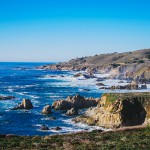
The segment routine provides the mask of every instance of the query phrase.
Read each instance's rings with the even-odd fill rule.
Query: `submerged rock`
[[[100,126],[106,128],[116,128],[124,126],[130,126],[146,124],[150,124],[150,93],[126,93],[122,94],[104,94],[101,98],[97,107],[88,109],[85,114],[74,119],[72,120],[76,122],[81,122],[89,125],[93,125]]]
[[[23,99],[22,103],[18,104],[19,105],[15,107],[11,110],[25,109],[27,109],[28,110],[33,108],[33,106],[30,100],[28,99]]]
[[[72,108],[66,112],[66,115],[71,116],[78,115],[78,110],[74,108]]]
[[[41,130],[49,130],[49,127],[45,125],[42,125],[41,128]]]
[[[143,85],[141,85],[141,89],[147,89],[147,85],[145,84]]]
[[[47,114],[47,115],[52,113],[51,108],[51,107],[52,106],[48,105],[44,107],[42,111],[42,114]]]
[[[56,120],[56,117],[50,117],[49,120]]]
[[[0,100],[8,100],[15,99],[15,97],[13,96],[0,96]]]
[[[93,107],[97,105],[99,100],[100,99],[89,98],[85,99],[87,98],[81,96],[77,94],[78,95],[72,96],[67,96],[69,97],[65,100],[58,100],[53,102],[52,107],[53,109],[60,110],[68,110],[72,108],[79,109]]]
[[[98,83],[95,85],[100,86],[104,86],[106,85],[102,83]]]
[[[55,131],[62,130],[62,128],[58,126],[56,127],[50,128],[53,130],[57,130]]]
[[[84,75],[82,73],[78,73],[73,76],[75,77],[77,77],[75,78],[80,77]]]

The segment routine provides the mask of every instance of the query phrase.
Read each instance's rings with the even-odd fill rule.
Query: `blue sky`
[[[150,35],[150,0],[128,0],[124,1],[118,0],[0,0],[0,61],[43,61],[47,62],[54,61],[65,61],[73,58],[98,54],[113,52],[122,52],[146,48],[150,48],[150,41],[149,43]]]

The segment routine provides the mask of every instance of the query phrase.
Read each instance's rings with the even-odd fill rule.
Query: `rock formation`
[[[72,108],[66,112],[66,115],[71,116],[78,115],[78,110],[74,108]]]
[[[146,124],[150,124],[150,93],[125,93],[123,94],[104,94],[98,104],[97,107],[93,108],[89,108],[84,115],[78,117],[73,120],[76,122],[81,122],[89,125],[93,125],[100,126],[106,128],[116,128],[126,126],[130,126]]]
[[[132,90],[136,90],[140,89],[138,83],[134,81],[130,82],[132,83],[122,86],[118,85],[116,86],[112,86],[106,89],[116,90],[114,89],[121,89]]]
[[[8,100],[15,99],[15,97],[13,96],[0,96],[0,100]]]
[[[33,108],[33,106],[30,100],[26,99],[23,99],[22,103],[18,104],[19,105],[15,107],[11,110],[25,109],[27,109],[28,110]]]
[[[90,98],[86,99],[86,98],[79,95],[75,95],[77,96],[70,96],[65,100],[58,100],[53,102],[52,107],[53,109],[60,110],[68,110],[72,108],[79,109],[93,107],[97,105],[99,100],[99,99]]]
[[[43,130],[49,130],[49,127],[45,125],[42,125],[40,129]]]
[[[42,113],[43,114],[47,114],[47,115],[52,113],[51,108],[51,106],[49,105],[47,105],[43,108]]]
[[[141,89],[147,89],[147,85],[145,84],[143,85],[141,85]]]

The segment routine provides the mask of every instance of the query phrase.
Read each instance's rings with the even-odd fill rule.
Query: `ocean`
[[[146,92],[150,91],[150,84],[147,85],[149,89],[145,90],[116,90],[115,91],[98,89],[101,88],[95,84],[99,82],[95,78],[87,79],[86,80],[82,77],[76,78],[72,76],[78,72],[69,71],[43,70],[36,69],[36,67],[54,63],[4,63],[0,62],[0,95],[7,96],[15,96],[15,99],[9,100],[0,100],[0,134],[5,134],[28,135],[46,135],[62,133],[66,133],[82,131],[86,130],[101,129],[100,127],[91,127],[80,123],[76,124],[71,121],[72,117],[67,116],[62,112],[53,110],[52,114],[47,116],[40,113],[45,105],[50,105],[56,100],[65,99],[69,96],[73,96],[79,93],[81,96],[99,98],[104,92]],[[24,98],[30,99],[34,107],[33,109],[28,111],[24,110],[12,110],[10,109],[21,103]],[[116,85],[123,85],[128,84],[127,81],[123,81],[123,83],[120,83],[120,80],[108,79],[101,82],[107,86]],[[41,128],[42,124],[48,126],[50,130],[46,131],[42,131]],[[107,77],[109,74],[95,74],[95,76],[100,77]],[[63,130],[56,131],[50,128],[57,127],[58,125]],[[79,113],[82,114],[86,110],[80,110]],[[57,120],[51,120],[50,117],[55,117]]]
[[[87,81],[83,80],[78,80],[72,77],[75,72],[67,71],[62,71],[40,70],[36,69],[36,67],[48,64],[53,64],[51,63],[8,63],[0,62],[0,95],[6,96],[8,95],[15,96],[15,99],[11,100],[4,100],[0,101],[0,134],[5,134],[28,135],[46,135],[60,133],[64,133],[80,131],[85,130],[90,130],[94,128],[81,124],[75,124],[71,122],[72,117],[65,116],[65,114],[59,111],[53,111],[52,115],[47,116],[41,114],[43,107],[48,104],[51,105],[55,100],[64,99],[68,97],[74,95],[79,94],[86,97],[100,97],[102,93],[96,86],[95,88],[92,80]],[[10,110],[15,106],[22,101],[23,97],[24,98],[30,99],[33,104],[34,108],[28,111],[22,110]],[[59,131],[52,130],[44,131],[40,130],[41,125],[46,125],[50,128],[58,126],[63,129]],[[49,117],[55,117],[57,120],[50,120]],[[81,115],[84,110],[80,111]],[[82,89],[90,89],[87,91]]]

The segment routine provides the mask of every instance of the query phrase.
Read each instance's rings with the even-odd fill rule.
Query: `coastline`
[[[64,122],[64,120],[66,120],[69,119],[69,117],[65,116],[65,114],[61,113],[60,114],[58,112],[53,112],[52,117],[56,117],[56,120],[53,120],[48,121],[49,117],[44,116],[40,115],[40,112],[42,110],[42,108],[45,104],[52,104],[53,101],[58,100],[58,97],[59,99],[65,99],[67,96],[71,95],[74,96],[76,93],[81,93],[81,96],[83,94],[83,97],[86,94],[86,97],[95,96],[94,98],[97,98],[100,97],[101,94],[106,91],[108,93],[121,93],[122,92],[124,93],[125,92],[125,90],[108,90],[99,89],[100,87],[99,85],[95,85],[100,82],[107,86],[104,87],[111,86],[117,84],[119,82],[123,80],[120,80],[120,79],[107,79],[107,74],[98,74],[98,73],[96,73],[94,74],[95,77],[94,78],[86,78],[83,75],[79,77],[74,77],[74,75],[78,74],[78,73],[87,74],[87,72],[84,71],[68,71],[63,72],[63,71],[58,71],[60,74],[57,74],[57,71],[51,71],[51,70],[46,71],[44,70],[33,70],[33,72],[37,71],[37,72],[43,72],[43,75],[42,76],[41,75],[37,77],[37,81],[43,82],[46,82],[46,88],[49,88],[51,86],[57,87],[59,88],[62,87],[63,90],[63,87],[70,87],[71,86],[73,89],[74,87],[78,87],[78,91],[73,92],[74,94],[70,94],[66,90],[65,97],[63,97],[62,98],[59,95],[52,93],[52,95],[50,95],[50,97],[53,100],[52,102],[50,102],[49,98],[47,99],[47,102],[43,104],[42,103],[40,104],[40,99],[38,98],[38,96],[33,95],[32,97],[29,97],[29,99],[31,99],[36,109],[26,112],[26,115],[22,112],[28,118],[28,114],[32,114],[34,116],[34,114],[39,115],[41,117],[41,121],[38,121],[39,122],[33,123],[33,125],[31,130],[36,130],[36,132],[37,132],[42,135],[42,134],[66,133],[66,132],[70,132],[74,130],[78,131],[78,126],[75,127],[74,124],[71,125],[71,124]],[[61,126],[59,118],[65,118],[61,120],[63,121],[62,130],[56,132],[56,131],[53,131],[54,130],[42,131],[40,128],[44,124],[51,128],[51,126],[50,123],[53,123],[53,126],[52,127]],[[15,89],[22,89],[23,90],[23,92],[21,92],[19,91],[18,94],[23,94],[21,95],[22,98],[28,98],[28,97],[26,97],[27,93],[23,93],[25,89],[31,89],[35,90],[38,86],[36,85],[15,86]],[[126,92],[144,92],[149,90],[149,85],[147,90],[128,90]],[[32,72],[32,68],[30,69],[27,67],[27,69],[24,68],[23,70],[22,69],[17,72],[20,74],[20,71],[22,72],[25,72],[29,70],[29,72]],[[5,109],[8,109],[6,111],[7,114],[11,114],[11,111],[9,109],[7,101],[5,102],[7,104]],[[13,106],[14,104],[16,104],[21,101],[20,100],[12,100],[10,103],[13,102],[14,104],[12,105],[11,103],[10,107],[11,105]],[[119,83],[120,85],[128,84],[128,82],[126,80],[124,80],[124,83]],[[8,87],[11,88],[10,92],[13,92],[14,90],[13,87]],[[87,130],[87,127],[83,127],[81,130]],[[17,111],[15,112],[18,115],[21,111]],[[103,81],[97,81],[97,79],[102,79]],[[58,125],[55,125],[56,122],[59,122],[59,124]],[[53,81],[49,84],[49,81]],[[46,97],[49,93],[46,93]],[[40,107],[40,109],[37,110],[38,107]],[[2,119],[4,119],[4,117],[2,116]],[[21,135],[23,135],[23,133],[20,133]],[[41,87],[41,84],[38,85]],[[42,107],[40,107],[41,104],[42,104]],[[67,125],[67,128],[64,127]],[[16,97],[18,99],[18,95]],[[56,81],[59,81],[59,82],[56,82]],[[44,86],[44,89],[45,89],[45,86]],[[53,82],[54,80],[55,82]]]

